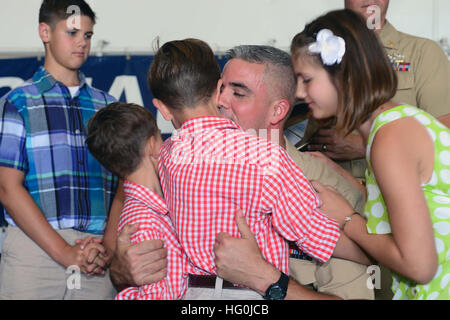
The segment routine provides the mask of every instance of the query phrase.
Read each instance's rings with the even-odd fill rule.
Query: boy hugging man
[[[176,233],[169,216],[167,207],[163,198],[158,175],[158,157],[162,141],[160,132],[156,125],[156,121],[151,112],[144,108],[135,104],[113,103],[95,114],[89,123],[88,134],[86,142],[91,153],[100,161],[103,166],[124,180],[125,201],[118,227],[119,233],[126,224],[139,224],[139,230],[132,235],[131,242],[135,243],[147,240],[164,239],[168,252],[168,274],[164,279],[156,283],[139,287],[130,287],[123,290],[115,297],[120,300],[166,300],[181,299],[185,294],[187,287],[187,277],[184,272],[187,261],[183,251],[178,241]]]

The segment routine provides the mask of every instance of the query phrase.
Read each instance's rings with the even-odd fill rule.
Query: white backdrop
[[[235,45],[242,44],[270,44],[283,49],[287,49],[293,36],[304,28],[305,24],[326,11],[343,7],[344,0],[169,0],[88,0],[98,17],[93,44],[93,51],[97,51],[102,40],[109,42],[104,51],[111,53],[122,53],[151,52],[154,39],[159,36],[162,43],[169,40],[195,37],[207,41],[216,52],[222,52]],[[0,55],[14,56],[18,53],[34,53],[43,51],[37,32],[37,16],[41,0],[0,0]],[[443,38],[450,39],[450,0],[391,0],[388,18],[401,31],[435,40]]]

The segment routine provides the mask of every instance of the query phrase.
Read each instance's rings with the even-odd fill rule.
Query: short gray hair
[[[268,88],[276,99],[287,99],[290,103],[292,108],[295,102],[296,86],[296,78],[290,54],[274,47],[261,45],[240,45],[242,46],[237,46],[227,51],[226,56],[227,60],[234,59],[240,59],[250,63],[263,64],[266,66],[264,74],[264,80],[267,80]]]

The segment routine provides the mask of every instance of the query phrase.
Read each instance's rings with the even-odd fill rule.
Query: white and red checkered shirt
[[[215,273],[213,246],[218,233],[225,232],[235,237],[239,237],[239,232],[235,222],[235,215],[238,210],[242,210],[265,258],[282,271],[288,274],[288,241],[295,241],[304,252],[323,263],[330,258],[340,235],[338,223],[319,210],[320,201],[302,172],[280,146],[245,132],[235,123],[227,119],[219,117],[202,117],[186,121],[162,146],[159,162],[159,170],[163,192],[181,244],[193,265],[203,270],[203,274]],[[199,270],[189,270],[190,273],[199,274]]]
[[[182,299],[187,289],[187,280],[186,267],[188,260],[177,238],[175,230],[169,217],[167,207],[163,199],[155,193],[144,186],[124,181],[125,202],[122,210],[118,227],[119,233],[126,224],[139,224],[139,230],[131,236],[131,241],[133,244],[148,240],[163,239],[168,252],[168,269],[167,276],[162,280],[156,283],[139,287],[129,287],[118,293],[116,297],[117,300],[169,300]]]

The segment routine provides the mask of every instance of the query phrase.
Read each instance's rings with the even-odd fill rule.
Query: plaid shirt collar
[[[163,215],[167,215],[169,212],[166,204],[164,200],[157,194],[146,187],[142,185],[136,184],[129,181],[124,181],[124,192],[126,197],[134,199],[144,204],[159,214]]]
[[[66,86],[64,84],[58,81],[42,66],[36,71],[37,72],[33,75],[32,79],[41,94],[42,94],[50,90],[57,84],[62,86]],[[80,89],[85,87],[87,92],[91,97],[93,96],[91,87],[87,84],[85,75],[80,71],[78,71],[78,75],[80,82],[80,86],[79,84]]]

